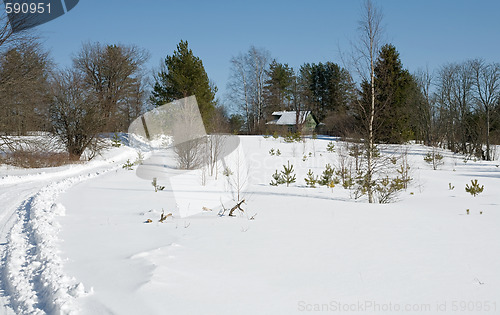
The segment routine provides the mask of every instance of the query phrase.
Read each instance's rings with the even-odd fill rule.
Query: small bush
[[[444,164],[443,157],[440,153],[435,150],[428,152],[424,158],[424,161],[430,164],[433,168],[433,170],[437,170],[439,166],[440,166]]]
[[[284,184],[285,182],[283,178],[281,173],[280,172],[279,174],[277,169],[274,174],[272,176],[273,180],[271,180],[270,185],[275,186],[277,186],[281,184]]]
[[[335,150],[335,145],[333,141],[330,141],[327,145],[327,151],[333,153]]]
[[[471,186],[470,186],[467,184],[466,183],[465,191],[469,193],[473,196],[475,197],[479,194],[483,192],[484,188],[484,185],[479,186],[477,179],[475,180],[471,180]]]
[[[122,143],[120,138],[118,134],[116,133],[115,132],[111,140],[113,148],[114,147],[121,147]]]
[[[123,165],[122,168],[128,170],[133,170],[133,165],[134,167],[135,163],[131,162],[129,158]]]
[[[309,169],[309,172],[305,175],[308,176],[304,179],[308,187],[315,188],[317,183],[318,183],[318,176],[315,176],[311,169]]]
[[[37,152],[29,150],[17,150],[17,151],[5,154],[4,157],[0,156],[0,163],[6,164],[18,167],[27,168],[39,168],[56,167],[74,163],[79,161],[72,160],[67,153],[43,152]]]
[[[284,141],[287,143],[300,142],[302,141],[302,137],[300,132],[293,133],[289,132],[284,138]]]
[[[332,182],[335,183],[334,176],[334,169],[330,164],[326,164],[325,169],[323,172],[319,181],[319,184],[323,186],[330,186]]]
[[[289,160],[287,163],[287,166],[283,165],[284,170],[281,171],[285,182],[287,185],[288,188],[289,184],[294,183],[296,180],[296,175],[294,174],[293,165],[290,165]]]
[[[385,177],[378,181],[375,186],[375,191],[378,197],[379,203],[389,203],[393,201],[396,197],[399,192],[405,188],[403,181],[400,177],[391,178]]]
[[[273,179],[270,183],[270,185],[275,186],[277,186],[281,184],[287,184],[287,188],[292,182],[293,184],[296,180],[296,175],[294,174],[293,165],[290,165],[290,163],[288,160],[287,165],[283,165],[283,170],[279,173],[278,173],[277,169],[273,175],[272,174]]]

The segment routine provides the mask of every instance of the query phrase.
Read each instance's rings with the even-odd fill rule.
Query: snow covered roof
[[[297,117],[296,116],[296,111],[276,111],[278,112],[273,112],[272,114],[276,119],[267,123],[267,124],[286,125],[295,125]],[[309,111],[301,111],[300,114],[299,120],[299,124],[303,124],[305,122],[306,118],[311,112]]]

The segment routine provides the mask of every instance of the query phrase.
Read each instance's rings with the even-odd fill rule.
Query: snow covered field
[[[430,149],[419,145],[407,145],[412,181],[393,204],[369,204],[363,199],[351,199],[352,193],[338,185],[333,188],[307,188],[303,179],[310,168],[318,176],[327,163],[338,166],[338,152],[327,152],[328,137],[305,143],[285,143],[280,139],[249,136],[239,138],[249,171],[248,184],[243,192],[245,213],[236,212],[237,217],[219,216],[218,194],[227,194],[228,185],[225,177],[209,178],[203,187],[199,173],[187,174],[193,184],[192,189],[180,192],[176,189],[176,198],[197,200],[196,204],[212,195],[206,206],[214,211],[200,211],[194,216],[181,217],[168,180],[158,180],[167,189],[155,192],[151,182],[137,177],[134,171],[121,168],[126,159],[135,160],[136,152],[128,147],[110,150],[103,159],[84,165],[70,166],[39,172],[0,168],[0,250],[2,255],[0,304],[0,314],[300,314],[304,313],[353,314],[500,314],[500,188],[500,162],[467,161],[461,156],[444,151],[445,164],[435,171],[422,159]],[[290,185],[270,186],[271,175],[289,161],[295,167],[298,182]],[[463,187],[474,178],[485,187],[483,193],[473,198]],[[158,222],[162,211],[174,214],[163,223]],[[268,151],[280,149],[281,156],[271,156]],[[397,146],[392,146],[386,152],[402,150]],[[227,208],[235,202],[223,201]],[[336,151],[343,146],[336,142]]]

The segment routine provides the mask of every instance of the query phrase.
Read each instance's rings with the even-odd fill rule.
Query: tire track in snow
[[[60,227],[56,220],[57,216],[64,215],[64,206],[54,203],[60,194],[79,182],[93,178],[110,170],[73,177],[48,185],[24,202],[17,210],[17,220],[10,232],[4,259],[3,281],[6,293],[10,297],[12,309],[18,314],[74,314],[77,310],[75,298],[86,294],[82,284],[64,274],[63,267],[63,260],[59,257],[58,240],[58,234]]]
[[[15,189],[7,189],[0,199],[6,203],[2,204],[0,234],[4,248],[3,252],[0,284],[3,291],[2,300],[8,299],[10,310],[4,306],[5,311],[13,311],[17,314],[73,314],[78,311],[75,298],[86,294],[82,284],[64,274],[63,269],[63,260],[59,257],[58,240],[57,234],[60,228],[56,220],[58,215],[64,215],[64,207],[54,203],[60,194],[78,183],[120,168],[119,163],[131,157],[130,153],[115,157],[116,162],[111,168],[108,161],[103,169],[103,162],[78,169],[80,174],[86,174],[63,179],[69,174],[66,172],[50,174],[48,178],[43,176],[47,181],[41,191],[39,187],[44,185],[43,181],[29,182]],[[5,231],[12,226],[7,237]],[[48,185],[49,181],[60,180]],[[23,178],[19,178],[21,182],[25,182]]]

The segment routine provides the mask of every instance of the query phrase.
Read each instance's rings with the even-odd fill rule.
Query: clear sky
[[[147,50],[152,54],[147,68],[154,69],[166,55],[171,55],[181,39],[187,40],[194,53],[202,59],[208,75],[223,93],[227,83],[231,57],[247,50],[251,44],[269,50],[273,58],[297,68],[305,62],[321,62],[330,61],[341,64],[339,49],[346,52],[349,48],[349,41],[356,40],[358,22],[361,10],[361,0],[339,0],[237,1],[145,0],[132,1],[122,0],[80,0],[79,4],[71,11],[59,18],[37,28],[55,62],[61,66],[71,66],[71,56],[77,52],[84,41],[98,41],[102,43],[134,44]],[[374,0],[384,14],[385,35],[387,42],[394,44],[400,53],[403,65],[412,72],[427,66],[433,71],[445,63],[480,57],[490,61],[500,62],[500,0]]]

